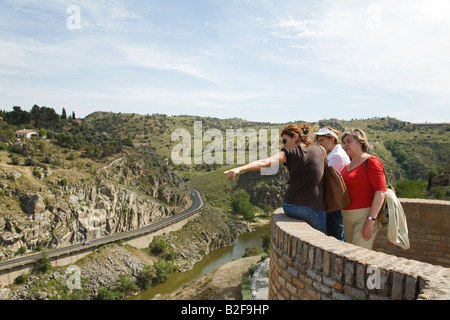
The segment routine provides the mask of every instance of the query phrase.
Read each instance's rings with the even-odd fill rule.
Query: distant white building
[[[15,132],[15,134],[17,138],[25,138],[29,139],[32,137],[38,137],[39,135],[39,134],[36,130],[32,130],[22,129],[24,130],[19,130]]]
[[[450,123],[444,122],[442,123],[414,123],[413,126],[419,128],[445,128],[449,126],[450,126]]]

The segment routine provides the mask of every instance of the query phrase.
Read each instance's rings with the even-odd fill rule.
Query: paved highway
[[[140,236],[154,232],[175,223],[185,219],[194,214],[204,206],[200,193],[195,189],[191,188],[192,202],[191,206],[183,212],[165,219],[146,226],[140,229],[130,231],[122,233],[116,234],[110,236],[89,241],[90,242],[76,244],[51,250],[48,251],[49,257],[55,257],[91,248],[95,248],[106,244],[135,237]],[[29,255],[22,257],[13,259],[0,263],[0,271],[28,264],[33,263],[41,258],[41,252],[36,254]]]

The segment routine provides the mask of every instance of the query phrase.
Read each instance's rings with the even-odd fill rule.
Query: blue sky
[[[220,0],[126,0],[97,1],[79,0],[0,0],[0,109],[10,110],[17,105],[28,111],[35,104],[54,108],[58,113],[64,108],[82,118],[95,111],[147,114],[160,113],[171,115],[185,114],[226,118],[236,117],[254,121],[283,122],[302,120],[313,122],[327,118],[350,119],[390,116],[409,122],[450,122],[450,0],[329,0]]]

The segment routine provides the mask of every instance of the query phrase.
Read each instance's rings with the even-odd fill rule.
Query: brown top
[[[284,198],[285,203],[310,207],[317,210],[326,211],[324,200],[324,187],[323,189],[325,161],[324,153],[320,147],[316,146],[303,146],[299,145],[288,149],[284,148],[281,149],[286,155],[288,169],[290,177],[289,185]]]

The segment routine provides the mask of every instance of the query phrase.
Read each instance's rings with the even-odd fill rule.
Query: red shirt
[[[366,161],[354,169],[349,171],[347,169],[349,165],[345,166],[341,173],[347,188],[350,197],[351,203],[348,207],[344,208],[344,210],[351,210],[371,207],[375,191],[387,191],[382,162],[376,156],[370,156],[367,161],[368,167],[366,169]]]

